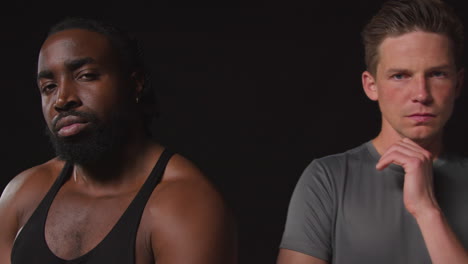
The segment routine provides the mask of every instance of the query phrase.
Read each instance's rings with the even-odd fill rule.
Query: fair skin
[[[140,114],[134,98],[141,91],[143,80],[135,73],[126,74],[119,67],[118,56],[108,39],[99,33],[78,29],[71,29],[56,33],[47,39],[41,49],[38,65],[38,87],[41,95],[44,118],[49,128],[58,130],[58,135],[64,138],[85,137],[92,121],[78,118],[61,121],[54,125],[60,113],[73,110],[93,114],[103,121],[109,120],[113,112],[121,108],[132,117],[120,124],[128,129],[127,140],[120,150],[101,158],[98,162],[86,165],[76,164],[74,168],[75,175],[64,183],[51,205],[47,217],[44,237],[50,250],[55,256],[69,260],[77,258],[92,250],[109,232],[140,189],[164,149],[145,135]],[[144,210],[136,236],[135,264],[208,263],[236,263],[236,237],[232,219],[219,194],[202,173],[191,162],[179,155],[175,155],[170,159],[161,181],[152,193]],[[16,237],[62,170],[64,162],[56,158],[19,174],[10,182],[0,198],[0,263],[10,264],[11,252]],[[99,177],[104,174],[113,176],[107,178]]]
[[[419,226],[433,263],[468,263],[468,254],[458,240],[445,219],[434,196],[432,177],[432,161],[437,158],[442,150],[442,141],[443,127],[451,116],[455,100],[459,94],[463,80],[463,71],[456,68],[450,40],[444,35],[419,31],[415,31],[398,36],[385,38],[379,47],[379,58],[375,75],[367,71],[362,74],[363,89],[370,99],[378,102],[382,115],[382,125],[380,133],[372,142],[382,157],[376,165],[376,170],[383,170],[392,163],[402,166],[406,172],[403,190],[403,201],[408,212],[412,214]],[[278,264],[290,263],[313,264],[322,264],[328,262],[294,251],[281,249],[278,259]]]

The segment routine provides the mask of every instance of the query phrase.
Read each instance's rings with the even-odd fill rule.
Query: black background
[[[163,144],[194,161],[219,189],[236,215],[239,232],[240,263],[274,263],[282,233],[290,196],[301,172],[312,159],[346,150],[369,140],[377,135],[380,127],[380,116],[376,103],[367,99],[361,88],[360,74],[365,69],[360,34],[363,26],[377,10],[383,1],[314,1],[253,2],[247,7],[221,8],[221,3],[202,8],[193,4],[184,7],[169,7],[168,3],[132,2],[111,5],[70,2],[61,6],[47,5],[43,2],[33,5],[21,1],[1,9],[1,64],[1,109],[2,173],[0,177],[0,190],[18,173],[53,157],[53,152],[45,135],[39,95],[35,82],[35,66],[38,52],[49,26],[66,16],[80,16],[103,19],[128,29],[141,40],[146,58],[153,76],[153,84],[160,102],[161,117],[154,124],[153,129],[157,139]],[[464,121],[467,108],[466,90],[457,103],[455,113],[447,128],[447,144],[454,150],[466,154],[468,124]],[[467,25],[468,6],[460,2],[449,1]]]

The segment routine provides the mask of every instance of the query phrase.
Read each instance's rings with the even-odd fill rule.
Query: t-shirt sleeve
[[[332,231],[334,224],[334,213],[333,184],[331,179],[321,163],[317,161],[313,161],[305,170],[301,176],[294,190],[289,206],[285,228],[280,248],[292,250],[316,257],[327,261],[331,261],[332,249]]]

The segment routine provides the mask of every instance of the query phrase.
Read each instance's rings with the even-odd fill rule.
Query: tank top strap
[[[108,252],[120,252],[111,257],[115,260],[105,263],[134,263],[135,253],[136,237],[143,212],[150,197],[153,191],[161,180],[168,162],[173,155],[172,151],[164,150],[152,171],[139,191],[121,217],[111,231],[92,253],[95,256],[89,256],[89,257],[102,260],[105,258],[109,260]]]
[[[147,179],[137,195],[134,199],[133,203],[138,204],[142,204],[143,209],[147,201],[151,195],[156,186],[158,185],[161,180],[167,165],[170,159],[174,153],[169,150],[165,149],[162,153]]]
[[[73,164],[70,162],[66,162],[60,174],[36,209],[31,217],[31,218],[35,217],[39,217],[42,226],[44,226],[48,211],[54,199],[61,187],[71,175],[71,172],[73,168]]]
[[[71,176],[73,167],[74,167],[73,163],[67,161],[64,166],[59,176],[56,180],[47,194],[44,200],[50,200],[49,202],[49,206],[52,201],[55,197],[61,187],[68,179]]]
[[[160,156],[157,162],[141,188],[128,207],[117,224],[115,229],[119,230],[123,228],[128,229],[128,225],[134,227],[135,234],[138,228],[141,218],[144,209],[153,191],[161,180],[167,165],[170,159],[174,153],[169,150],[165,149]],[[114,232],[118,233],[121,231],[116,231]]]
[[[37,263],[37,259],[39,259],[45,263],[58,263],[58,259],[52,254],[50,252],[44,238],[44,232],[47,214],[53,200],[63,184],[70,177],[73,164],[69,162],[66,162],[61,172],[33,213],[22,228],[14,242],[11,254],[11,263],[15,264],[32,263]],[[30,252],[26,254],[25,252]]]

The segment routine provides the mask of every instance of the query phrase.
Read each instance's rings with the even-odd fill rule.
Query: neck
[[[118,150],[109,155],[103,157],[95,162],[88,164],[79,164],[75,165],[75,179],[78,184],[84,184],[91,187],[98,187],[122,185],[140,180],[138,176],[146,174],[144,157],[152,156],[147,154],[156,144],[152,142],[150,138],[140,134],[137,135],[132,135],[128,141]]]
[[[376,138],[372,140],[372,142],[377,151],[380,155],[384,154],[388,149],[391,146],[406,137],[394,131],[394,133],[385,133],[385,129],[383,129]],[[433,159],[437,159],[442,151],[443,150],[442,133],[439,133],[431,137],[425,138],[420,138],[416,139],[408,138],[412,140],[420,146],[431,153]]]

